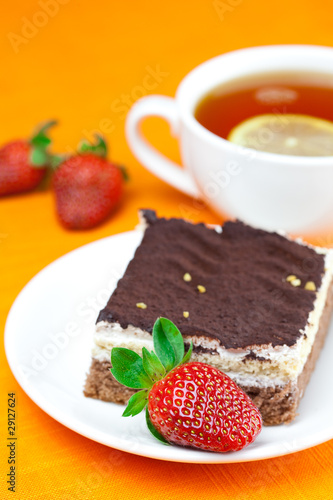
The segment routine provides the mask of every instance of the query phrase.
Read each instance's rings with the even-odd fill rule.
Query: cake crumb
[[[184,318],[188,318],[189,316],[189,312],[188,311],[184,311],[183,314]]]
[[[297,276],[293,275],[288,275],[290,276],[287,276],[286,280],[287,282],[291,282],[297,279]]]
[[[307,290],[312,291],[316,291],[316,286],[314,282],[313,281],[309,281],[305,284],[304,288]]]
[[[183,277],[183,280],[187,282],[190,282],[192,279],[191,275],[189,273],[185,273]]]
[[[142,309],[146,309],[147,307],[147,305],[143,302],[138,302],[140,303],[136,303],[136,307]]]
[[[206,293],[206,288],[204,286],[200,285],[198,285],[197,288],[200,293]]]
[[[291,281],[290,282],[291,285],[295,287],[299,287],[301,284],[301,280],[297,278],[295,279],[294,279]]]

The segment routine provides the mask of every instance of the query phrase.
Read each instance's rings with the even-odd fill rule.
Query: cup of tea
[[[172,186],[192,197],[203,200],[216,212],[226,218],[237,218],[255,226],[270,230],[285,230],[294,234],[326,234],[333,231],[333,49],[327,47],[294,45],[278,45],[243,49],[221,55],[205,62],[189,73],[178,86],[175,99],[159,95],[143,97],[131,108],[126,121],[126,134],[128,143],[135,156],[147,169]],[[169,124],[172,132],[179,140],[182,162],[181,167],[157,151],[144,137],[140,125],[149,116],[163,117]]]

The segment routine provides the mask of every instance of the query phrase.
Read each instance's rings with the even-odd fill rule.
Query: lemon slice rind
[[[262,114],[248,119],[242,122],[232,129],[227,139],[233,143],[260,151],[279,154],[302,156],[333,156],[333,122],[323,119],[301,114]]]

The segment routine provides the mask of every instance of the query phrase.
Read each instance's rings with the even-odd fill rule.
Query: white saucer
[[[333,352],[333,325],[299,409],[299,415],[292,424],[265,428],[254,443],[247,448],[235,453],[216,454],[160,444],[147,430],[143,415],[127,418],[121,417],[124,407],[83,397],[82,389],[89,367],[94,325],[98,312],[105,304],[117,281],[121,276],[141,239],[141,233],[133,231],[100,240],[73,251],[48,266],[32,279],[19,295],[12,307],[7,321],[5,333],[5,345],[8,361],[17,381],[34,402],[48,414],[69,428],[93,440],[124,451],[148,457],[171,461],[201,463],[225,463],[258,460],[291,453],[316,445],[333,438],[333,398],[329,395],[333,384],[332,358]]]

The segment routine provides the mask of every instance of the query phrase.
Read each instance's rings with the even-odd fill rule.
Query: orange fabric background
[[[56,149],[70,151],[82,136],[89,137],[94,129],[103,132],[111,145],[113,159],[128,166],[131,179],[121,206],[111,219],[99,228],[85,232],[67,232],[57,223],[51,191],[42,191],[0,200],[0,319],[2,331],[10,307],[19,291],[38,271],[58,257],[79,246],[105,236],[132,229],[136,225],[138,207],[155,207],[163,215],[186,216],[195,220],[217,222],[218,218],[208,210],[196,207],[193,202],[149,174],[131,155],[124,136],[124,115],[129,105],[144,93],[159,93],[172,96],[183,76],[200,62],[224,52],[247,46],[280,43],[308,43],[331,45],[333,4],[330,0],[315,2],[307,0],[224,0],[225,13],[217,12],[214,1],[194,0],[155,2],[150,0],[114,2],[110,1],[63,0],[18,0],[3,5],[0,20],[1,77],[0,82],[0,142],[29,134],[34,124],[47,118],[58,118],[62,125],[52,131]],[[11,373],[1,346],[0,368],[1,372],[0,421],[1,450],[0,457],[0,497],[26,499],[156,499],[209,498],[222,500],[301,499],[333,499],[333,441],[293,455],[258,462],[222,465],[196,465],[167,463],[120,452],[86,439],[59,424],[37,407],[20,388]],[[17,493],[13,494],[6,490],[5,475],[8,471],[4,450],[6,434],[7,393],[13,391],[17,394],[18,452]],[[179,157],[176,141],[170,138],[166,123],[151,119],[144,127],[148,135],[159,148],[175,159]],[[145,87],[145,77],[150,68],[158,68],[165,74],[152,90]],[[50,14],[40,15],[43,4]]]

